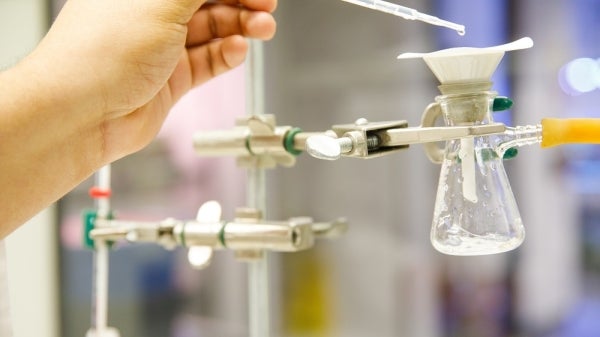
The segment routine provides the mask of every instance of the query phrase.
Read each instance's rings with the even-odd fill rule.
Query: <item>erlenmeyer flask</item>
[[[431,232],[431,240],[434,247],[442,253],[454,255],[481,255],[499,253],[511,250],[517,247],[523,242],[525,233],[515,199],[510,187],[502,159],[497,155],[495,148],[498,141],[493,136],[466,138],[447,142],[443,160],[437,193]],[[484,91],[440,96],[435,99],[440,105],[447,126],[488,124],[492,122],[491,107],[496,93]]]
[[[443,153],[433,144],[425,144],[427,155],[435,162],[443,162],[437,194],[431,233],[431,241],[435,248],[443,253],[455,255],[482,255],[504,252],[518,247],[524,239],[525,233],[517,206],[504,169],[502,160],[497,154],[497,147],[504,141],[501,136],[487,136],[448,141]],[[495,93],[488,91],[492,86],[491,77],[506,51],[530,48],[534,44],[530,38],[523,38],[507,44],[485,48],[474,48],[470,47],[452,48],[429,53],[404,53],[398,58],[422,58],[442,85],[439,88],[443,95],[436,98],[437,104],[431,104],[426,111],[423,124],[432,124],[441,110],[447,126],[470,126],[492,123],[491,110]]]

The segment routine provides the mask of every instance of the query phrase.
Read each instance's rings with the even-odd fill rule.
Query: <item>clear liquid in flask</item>
[[[432,244],[440,252],[451,255],[483,255],[501,253],[514,249],[523,242],[525,233],[521,218],[503,166],[503,162],[489,144],[488,137],[477,137],[472,140],[473,144],[468,146],[463,139],[448,142],[442,167],[437,194],[431,233]],[[474,148],[474,154],[464,152],[465,147],[470,151]]]

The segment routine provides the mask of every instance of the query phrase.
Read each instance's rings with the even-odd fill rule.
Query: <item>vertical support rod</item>
[[[111,167],[109,163],[100,169],[96,174],[96,185],[99,189],[107,191],[111,191]],[[110,201],[110,197],[108,194],[107,196],[95,198],[96,202],[97,216],[102,219],[106,219],[110,216],[111,208]]]
[[[108,327],[108,284],[109,262],[109,248],[107,242],[103,240],[96,240],[94,243],[94,266],[93,270],[92,319],[92,329],[95,330],[95,336],[103,336]],[[111,166],[108,164],[100,169],[96,174],[96,187],[105,191],[110,191],[111,187]],[[110,198],[109,193],[105,196],[96,198],[97,219],[108,219],[111,213]]]
[[[94,283],[95,287],[94,292],[94,324],[96,333],[95,336],[103,336],[104,333],[108,326],[107,319],[108,307],[108,257],[109,253],[108,246],[105,240],[95,240],[94,265]]]
[[[249,313],[250,337],[270,337],[269,285],[268,257],[267,253],[263,252],[262,258],[249,262],[248,269]],[[247,114],[253,115],[264,114],[264,61],[263,42],[256,40],[251,40],[246,66],[246,98]],[[266,217],[266,178],[264,169],[256,167],[248,170],[247,193],[247,205],[262,211]]]

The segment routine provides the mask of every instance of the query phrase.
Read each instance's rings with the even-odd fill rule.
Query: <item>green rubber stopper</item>
[[[507,97],[499,96],[494,99],[492,109],[494,112],[501,111],[509,110],[512,106],[513,105],[513,101]]]
[[[302,132],[302,129],[298,128],[292,128],[291,130],[286,133],[284,140],[284,147],[288,153],[292,154],[292,155],[296,156],[300,155],[303,151],[295,149],[294,146],[295,141],[294,139],[296,135]]]

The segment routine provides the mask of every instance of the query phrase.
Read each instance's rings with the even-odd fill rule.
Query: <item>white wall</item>
[[[48,337],[59,337],[59,331],[58,267],[54,238],[56,234],[53,222],[55,218],[53,209],[47,209],[8,237],[6,241],[10,303],[13,327],[14,337],[29,337],[33,336]]]
[[[9,289],[14,333],[14,337],[26,337],[35,336],[54,337],[58,336],[58,280],[57,276],[58,268],[56,249],[54,242],[56,235],[55,231],[53,211],[48,209],[37,216],[6,239]],[[0,0],[0,70],[10,66],[29,53],[37,44],[47,29],[47,0]]]
[[[36,46],[40,39],[47,29],[47,1],[43,0],[0,0],[0,67],[4,68],[9,65],[13,64],[32,50]]]

